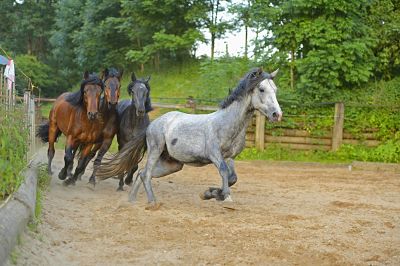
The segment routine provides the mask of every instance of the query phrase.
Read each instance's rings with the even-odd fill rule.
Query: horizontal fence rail
[[[309,104],[300,104],[296,102],[285,101],[281,101],[281,104],[288,108],[314,108],[318,112],[315,114],[284,114],[283,121],[288,117],[296,120],[295,124],[289,127],[275,123],[273,128],[269,128],[265,117],[257,111],[247,129],[246,140],[246,147],[255,147],[259,150],[263,150],[271,144],[275,144],[292,149],[299,150],[320,150],[327,151],[331,150],[335,151],[343,144],[351,144],[355,145],[359,144],[370,147],[378,146],[381,142],[375,135],[376,129],[366,129],[356,136],[353,134],[344,130],[345,110],[345,103],[340,103],[328,102]],[[187,98],[171,98],[153,97],[152,107],[156,108],[177,110],[175,109],[184,109],[196,114],[197,111],[212,112],[219,109],[218,104],[221,100],[196,99],[191,97]],[[331,126],[320,131],[316,134],[304,129],[306,123],[306,119],[327,119],[332,121]],[[51,103],[56,99],[46,98],[35,98],[35,102]],[[319,114],[318,108],[328,108],[332,111],[332,115]]]

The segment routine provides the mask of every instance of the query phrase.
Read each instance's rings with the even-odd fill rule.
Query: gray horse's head
[[[128,91],[129,93],[132,97],[132,102],[134,103],[136,110],[136,115],[142,117],[144,116],[147,111],[149,111],[147,106],[149,103],[149,94],[150,90],[149,83],[150,77],[149,77],[145,79],[137,79],[134,73],[132,73],[131,78],[131,82],[128,87]]]
[[[271,121],[281,121],[282,115],[282,111],[277,100],[276,96],[277,88],[273,80],[277,74],[279,69],[278,69],[270,74],[269,75],[262,71],[261,67],[256,74],[266,76],[254,89],[252,93],[251,100],[252,105],[254,109],[258,110],[264,115]]]

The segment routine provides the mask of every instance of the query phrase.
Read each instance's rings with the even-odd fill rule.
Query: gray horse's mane
[[[224,109],[231,105],[234,101],[239,101],[244,98],[247,94],[251,93],[256,86],[265,79],[270,78],[271,78],[270,74],[264,72],[262,68],[252,68],[239,82],[239,83],[235,89],[231,92],[229,96],[220,103],[220,109]]]

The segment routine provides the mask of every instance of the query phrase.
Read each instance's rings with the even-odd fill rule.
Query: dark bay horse
[[[87,141],[80,145],[80,158],[79,160],[73,176],[64,181],[65,185],[75,184],[76,180],[80,178],[83,175],[86,168],[91,159],[97,154],[93,167],[93,171],[89,179],[89,183],[95,185],[96,181],[95,179],[97,168],[100,164],[103,157],[110,147],[113,139],[118,130],[117,117],[117,106],[120,94],[121,80],[123,71],[118,71],[113,68],[109,69],[105,69],[102,76],[104,83],[104,97],[100,100],[99,115],[99,124],[100,122],[99,132],[96,132],[97,138],[93,141]]]
[[[41,138],[44,142],[49,142],[48,155],[48,171],[51,175],[51,164],[55,153],[54,144],[58,137],[62,132],[66,137],[65,153],[64,160],[65,164],[63,169],[59,172],[59,178],[64,180],[72,169],[75,152],[79,145],[88,141],[93,141],[97,136],[92,135],[91,132],[98,131],[99,124],[96,120],[99,110],[100,100],[104,87],[103,81],[95,74],[90,74],[86,70],[79,90],[72,93],[64,93],[57,98],[49,114],[49,121],[38,128],[37,136]]]
[[[116,113],[115,108],[118,100],[120,85],[120,76],[113,75],[119,82],[110,81],[106,78],[106,90],[111,90],[109,93],[105,92],[105,97],[101,100],[101,95],[104,89],[104,83],[97,75],[86,72],[79,91],[72,93],[65,93],[58,97],[50,112],[49,121],[39,127],[37,135],[45,142],[49,142],[48,157],[48,172],[51,173],[51,164],[55,153],[54,144],[58,137],[62,133],[66,136],[67,140],[65,148],[64,167],[59,174],[59,178],[63,180],[72,173],[73,161],[76,151],[80,146],[81,152],[81,157],[78,165],[77,170],[72,178],[65,181],[66,185],[73,183],[86,166],[90,160],[89,157],[93,157],[98,149],[102,148],[102,141],[105,137],[111,144],[112,138],[116,132]],[[110,76],[110,72],[106,69],[103,73],[105,77]],[[108,126],[111,124],[115,125],[113,129]]]
[[[118,146],[119,151],[131,140],[144,133],[150,123],[148,113],[152,110],[150,96],[150,87],[149,83],[150,77],[143,79],[137,79],[133,72],[131,76],[131,81],[128,87],[128,93],[131,95],[132,99],[119,102],[117,110],[118,114],[118,132],[117,134]],[[127,176],[125,180],[125,184],[130,185],[132,182],[133,175],[138,168],[138,164],[141,160],[136,159],[137,163],[133,164],[130,169],[127,170]],[[124,179],[125,174],[121,174],[118,176],[119,180],[119,184],[118,191],[123,191]],[[137,156],[142,156],[145,150],[138,147],[142,153],[138,152]],[[144,141],[138,144],[143,148],[145,143]],[[112,158],[107,162],[112,164]],[[113,176],[112,173],[108,173],[109,177]]]
[[[101,166],[101,172],[123,173],[136,163],[137,153],[141,146],[136,144],[146,141],[148,153],[146,166],[138,175],[129,196],[131,202],[135,202],[141,180],[144,185],[150,207],[158,207],[152,188],[151,179],[168,175],[181,170],[185,164],[196,166],[203,166],[207,164],[214,164],[218,170],[222,180],[222,188],[210,188],[204,192],[201,199],[212,199],[231,201],[230,192],[230,187],[236,183],[237,177],[235,172],[233,159],[243,150],[245,143],[246,128],[256,109],[268,117],[270,121],[281,121],[282,113],[276,97],[277,88],[273,80],[278,71],[268,74],[260,68],[253,69],[242,78],[238,85],[222,103],[218,111],[208,114],[187,114],[175,111],[167,113],[153,121],[148,127],[145,133],[130,141],[115,155],[113,164],[106,164]]]

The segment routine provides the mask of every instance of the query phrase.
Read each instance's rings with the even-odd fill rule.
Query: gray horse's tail
[[[101,180],[104,180],[109,178],[114,177],[127,173],[132,167],[136,165],[142,160],[147,149],[146,140],[146,130],[143,130],[139,135],[135,136],[132,140],[125,144],[123,148],[115,154],[108,158],[104,158],[96,173],[96,177]]]

